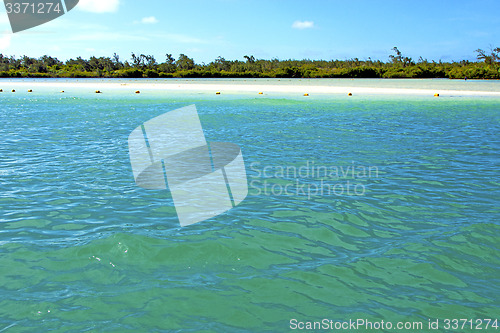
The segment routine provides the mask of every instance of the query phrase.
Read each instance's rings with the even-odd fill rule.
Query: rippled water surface
[[[428,319],[463,318],[500,318],[500,236],[500,99],[478,98],[303,96],[220,95],[171,92],[138,95],[122,92],[100,95],[77,91],[64,94],[48,90],[0,94],[0,332],[97,331],[276,332],[289,331],[291,318],[304,321],[364,319],[391,321],[421,321],[427,325]],[[147,120],[171,110],[196,103],[207,141],[229,141],[241,146],[247,168],[250,193],[245,201],[231,211],[198,224],[180,228],[169,192],[140,189],[135,185],[129,161],[127,139],[132,130]]]

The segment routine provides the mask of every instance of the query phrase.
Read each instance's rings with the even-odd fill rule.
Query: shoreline
[[[227,81],[199,83],[194,81],[160,82],[153,81],[145,82],[121,79],[117,82],[112,82],[113,79],[105,79],[101,81],[83,82],[78,79],[57,79],[57,82],[38,81],[40,79],[33,79],[33,81],[18,81],[14,79],[0,80],[0,87],[4,93],[16,89],[52,88],[59,91],[75,88],[89,90],[89,92],[112,90],[127,91],[138,91],[145,92],[149,90],[181,91],[192,92],[249,93],[266,93],[321,94],[332,94],[337,95],[341,94],[378,95],[402,95],[431,96],[438,94],[442,97],[472,96],[477,97],[500,97],[500,91],[461,90],[432,88],[409,88],[375,87],[352,86],[322,85],[312,85],[272,84],[264,84],[254,81],[250,84],[243,84],[237,81]],[[72,82],[68,80],[76,80]]]

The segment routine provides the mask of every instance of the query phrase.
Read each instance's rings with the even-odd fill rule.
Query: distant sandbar
[[[197,92],[243,93],[284,94],[332,94],[373,95],[409,95],[432,96],[438,94],[443,97],[448,96],[481,96],[500,97],[500,91],[457,90],[428,88],[424,89],[383,87],[376,87],[376,82],[370,87],[357,86],[352,83],[348,86],[311,85],[291,84],[282,83],[278,84],[261,84],[254,82],[247,84],[237,81],[204,82],[188,81],[163,82],[121,81],[113,82],[113,80],[102,81],[96,80],[92,82],[88,80],[55,80],[51,82],[47,80],[19,81],[15,80],[0,80],[0,88],[5,92],[13,89],[26,90],[40,88],[52,88],[57,91],[76,89],[92,92],[98,90],[104,93],[110,90],[147,92],[149,90],[155,90]]]

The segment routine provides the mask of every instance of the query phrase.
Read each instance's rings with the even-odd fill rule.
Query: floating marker
[[[257,93],[260,95],[261,95],[264,93],[262,92]]]
[[[96,90],[95,93],[99,94],[102,93],[100,90]]]
[[[440,96],[439,93],[435,93],[434,96],[435,97],[439,97]]]
[[[309,94],[307,93],[305,93],[304,96],[309,96]]]
[[[3,92],[3,89],[0,89],[0,92]]]
[[[16,93],[15,89],[12,89],[13,94],[15,91]]]
[[[348,93],[348,96],[352,96],[352,93]]]
[[[216,92],[216,95],[220,95],[221,93],[220,92]]]
[[[31,89],[29,89],[28,92],[29,93],[33,92],[33,90]]]
[[[59,92],[63,93],[66,91],[62,90]]]
[[[134,92],[137,94],[140,94],[140,91],[139,90]]]

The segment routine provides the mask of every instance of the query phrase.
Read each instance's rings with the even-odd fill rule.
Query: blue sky
[[[193,58],[197,63],[210,62],[220,55],[230,60],[243,59],[243,55],[253,55],[257,58],[300,59],[347,59],[351,58],[388,60],[392,47],[396,46],[406,55],[417,59],[421,56],[430,60],[475,60],[474,49],[481,48],[500,47],[500,0],[457,1],[351,1],[239,0],[80,0],[80,4],[66,15],[39,27],[13,34],[4,7],[0,10],[0,53],[18,56],[25,54],[33,57],[37,57],[47,54],[63,60],[80,56],[87,58],[91,56],[112,56],[114,52],[118,53],[122,60],[129,59],[131,52],[155,55],[158,61],[163,61],[165,53],[172,53],[176,59],[182,52]]]

